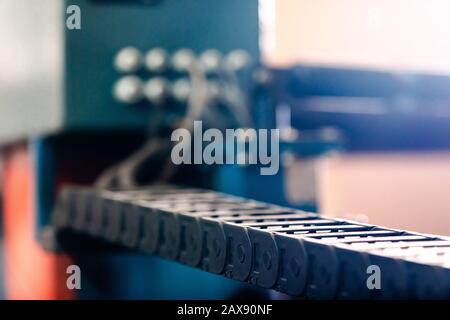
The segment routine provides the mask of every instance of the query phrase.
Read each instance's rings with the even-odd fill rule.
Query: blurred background
[[[69,255],[45,251],[41,245],[41,231],[49,222],[55,199],[64,183],[91,185],[113,165],[125,161],[148,140],[164,138],[181,123],[192,102],[191,98],[202,86],[209,91],[205,118],[209,126],[222,128],[250,125],[241,121],[247,112],[254,128],[281,128],[281,172],[273,177],[260,177],[256,168],[238,165],[183,169],[170,182],[198,185],[246,197],[392,228],[450,236],[450,41],[449,2],[445,0],[308,0],[194,1],[46,0],[36,1],[0,0],[0,140],[2,147],[2,177],[3,209],[0,268],[2,275],[0,298],[74,298],[74,293],[64,289],[65,266],[75,261],[88,271],[81,298],[222,298],[249,295],[273,297],[273,293],[252,288],[165,261],[133,254],[87,254]],[[137,164],[132,173],[135,184],[151,183],[160,163],[153,159]],[[69,29],[65,22],[75,11],[65,11],[71,4],[80,7],[81,29]],[[193,65],[195,61],[205,66],[200,81]],[[160,280],[175,274],[170,281]],[[152,283],[150,290],[143,282]]]
[[[347,121],[357,122],[351,126],[362,128],[350,133],[356,135],[371,131],[355,148],[354,152],[331,159],[321,168],[319,207],[321,211],[330,215],[361,219],[377,224],[450,236],[450,203],[447,198],[450,180],[449,143],[450,135],[433,126],[442,119],[443,126],[447,127],[450,114],[449,102],[444,100],[440,109],[432,102],[437,98],[431,94],[426,100],[418,103],[407,97],[399,97],[401,118],[391,122],[392,118],[368,123],[358,113],[370,112],[371,107],[362,105],[355,112],[355,117]],[[450,42],[446,35],[450,28],[446,14],[450,6],[445,0],[421,1],[370,1],[346,0],[338,2],[328,0],[310,1],[289,1],[262,1],[261,16],[263,22],[262,45],[265,61],[271,65],[284,66],[299,64],[329,66],[339,66],[392,72],[400,77],[402,73],[418,73],[447,76],[450,72]],[[437,90],[440,85],[448,95],[450,82],[443,77],[442,82],[424,81],[412,94],[418,94],[427,87]],[[328,106],[327,124],[343,121],[345,110],[333,110],[333,106]],[[411,115],[419,110],[426,119],[415,120]],[[372,118],[382,117],[373,113]]]

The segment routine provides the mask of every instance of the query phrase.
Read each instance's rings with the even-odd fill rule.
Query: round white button
[[[195,62],[196,58],[192,50],[188,49],[180,49],[173,54],[172,60],[172,64],[175,70],[181,72],[188,71]]]
[[[133,47],[125,47],[119,51],[115,58],[114,63],[116,70],[120,72],[127,73],[135,72],[141,68],[143,59],[140,51]]]
[[[250,64],[252,60],[249,54],[244,50],[240,49],[238,49],[231,51],[226,57],[226,63],[229,68],[236,71],[240,70],[250,65]]]
[[[170,86],[168,82],[165,78],[159,77],[155,77],[151,79],[145,84],[144,90],[144,94],[147,98],[150,101],[155,104],[161,104],[169,94],[170,92]]]
[[[136,103],[142,99],[143,87],[143,83],[138,77],[134,76],[125,76],[117,81],[113,89],[113,96],[119,101],[123,103],[130,104]]]
[[[148,70],[150,71],[157,72],[161,72],[163,71],[167,68],[169,59],[167,51],[161,48],[156,48],[149,51],[148,52],[145,57],[145,64]]]
[[[212,49],[210,49],[203,52],[200,57],[200,61],[207,72],[211,72],[216,71],[219,69],[222,62],[222,55],[218,50]]]
[[[174,98],[180,102],[184,102],[187,101],[190,95],[192,90],[190,81],[187,79],[179,79],[174,82],[172,86],[172,94]]]

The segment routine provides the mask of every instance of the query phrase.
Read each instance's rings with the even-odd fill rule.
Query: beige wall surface
[[[298,63],[320,65],[341,65],[359,68],[370,68],[394,71],[400,70],[440,73],[450,73],[450,0],[260,0],[260,11],[262,31],[261,45],[266,62],[276,65],[286,65]],[[322,212],[335,216],[350,218],[391,227],[450,236],[450,152],[426,154],[422,153],[344,155],[326,160],[320,170],[319,191],[319,205]]]
[[[327,215],[359,220],[365,222],[402,229],[450,236],[450,152],[424,154],[416,153],[342,155],[329,158],[322,163],[319,185],[319,203],[320,211]]]
[[[450,39],[449,35],[450,25],[450,1],[445,0],[295,0],[260,0],[262,4],[262,25],[266,26],[262,41],[266,60],[277,65],[295,63],[344,65],[393,70],[411,70],[442,73],[450,73]],[[267,30],[267,26],[275,26],[275,31]]]

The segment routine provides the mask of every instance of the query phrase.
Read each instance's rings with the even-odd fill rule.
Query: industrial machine
[[[0,6],[0,36],[5,39],[0,54],[0,139],[3,157],[3,220],[5,251],[6,298],[17,299],[223,299],[239,298],[292,299],[430,299],[450,297],[450,238],[319,215],[320,164],[337,154],[379,150],[444,150],[450,148],[450,76],[411,72],[395,72],[339,66],[292,65],[277,68],[264,63],[260,49],[260,21],[258,1],[162,0],[47,0],[32,2],[5,0]],[[211,135],[205,142],[217,143],[210,162],[196,159],[197,151],[204,156],[203,148],[196,149],[195,135],[199,121]],[[276,132],[276,139],[265,146],[265,156],[280,165],[273,174],[262,175],[263,164],[253,159],[261,156],[261,132]],[[75,265],[82,269],[81,290],[67,288],[67,268]],[[375,265],[382,269],[381,291],[367,287],[368,268]],[[173,156],[175,144],[183,147],[183,163],[174,163]],[[216,141],[229,130],[235,130],[230,141]],[[173,136],[178,129],[193,135],[182,139]],[[218,160],[230,147],[235,151],[230,159]],[[184,154],[192,145],[193,153]]]

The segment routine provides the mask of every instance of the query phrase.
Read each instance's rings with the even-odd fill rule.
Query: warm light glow
[[[260,30],[261,34],[260,41],[260,47],[262,55],[264,59],[268,60],[273,57],[277,54],[276,23],[276,6],[277,8],[276,0],[259,0],[259,10]]]
[[[276,2],[276,32],[267,41],[276,41],[276,50],[268,51],[268,61],[281,65],[295,63],[344,65],[351,66],[393,70],[412,70],[425,72],[450,73],[450,1],[445,0],[329,0],[285,0]]]

